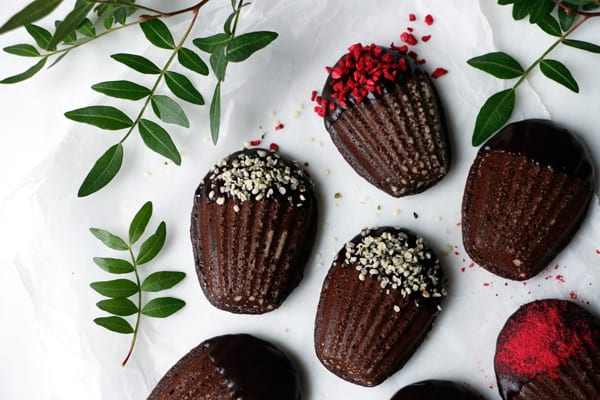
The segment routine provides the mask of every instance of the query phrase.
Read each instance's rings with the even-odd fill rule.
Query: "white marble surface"
[[[144,399],[166,370],[192,347],[215,334],[249,332],[272,341],[290,353],[302,372],[306,400],[387,399],[402,386],[421,379],[444,378],[467,383],[488,399],[498,399],[492,363],[496,335],[506,318],[522,303],[545,297],[568,298],[572,290],[587,309],[600,313],[600,254],[600,210],[597,197],[580,233],[547,270],[525,284],[506,281],[476,267],[471,269],[460,241],[460,203],[466,174],[476,151],[469,143],[476,112],[486,98],[506,85],[466,65],[466,59],[494,50],[507,50],[528,66],[553,40],[527,22],[513,23],[509,8],[475,0],[347,1],[303,0],[294,2],[258,2],[245,10],[239,29],[269,29],[281,33],[278,41],[246,63],[231,66],[223,90],[223,123],[221,140],[215,148],[208,140],[207,107],[185,106],[193,128],[170,127],[174,139],[183,153],[183,166],[163,165],[164,159],[146,150],[137,136],[126,141],[123,169],[111,186],[90,197],[78,200],[76,190],[95,159],[121,135],[68,121],[63,112],[92,104],[118,104],[134,116],[140,104],[104,98],[88,87],[103,80],[128,79],[151,83],[108,57],[115,52],[138,52],[162,64],[168,54],[149,45],[136,27],[77,50],[56,66],[21,84],[0,87],[0,110],[3,155],[0,159],[0,283],[0,344],[0,399]],[[279,310],[260,316],[233,315],[211,308],[197,284],[188,232],[193,191],[209,167],[218,159],[267,131],[266,143],[277,142],[283,154],[307,163],[321,194],[321,229],[303,281]],[[416,48],[430,72],[439,65],[451,71],[436,82],[447,111],[452,132],[454,164],[445,180],[423,194],[397,200],[365,184],[338,154],[309,101],[311,90],[320,88],[325,78],[324,65],[331,65],[353,42],[397,43],[406,26],[414,26],[417,36],[432,34],[431,41]],[[363,388],[342,381],[320,365],[313,351],[313,323],[321,285],[334,252],[363,227],[386,224],[402,225],[423,234],[441,254],[449,244],[453,250],[441,258],[450,281],[450,294],[430,336],[404,368],[376,388]],[[154,225],[165,219],[169,233],[165,249],[150,267],[184,270],[189,276],[169,293],[186,300],[188,306],[167,320],[143,319],[138,345],[127,368],[120,367],[130,339],[94,326],[92,319],[103,314],[94,306],[100,297],[88,287],[89,282],[111,278],[92,263],[92,256],[115,256],[88,233],[89,226],[99,226],[125,235],[129,219],[146,199],[155,202]],[[596,159],[600,159],[600,77],[597,73],[598,55],[560,47],[554,56],[569,66],[582,87],[578,96],[535,72],[519,90],[514,120],[537,117],[551,118],[584,138]],[[229,1],[212,1],[201,13],[193,38],[215,32],[225,17]],[[32,61],[1,53],[0,74],[4,77],[25,70]],[[0,1],[0,21],[23,7],[25,0]],[[1,47],[29,40],[23,30],[0,36]],[[576,34],[579,39],[599,38],[600,25],[595,20]],[[212,79],[200,78],[195,82],[207,99],[211,97]],[[180,17],[172,23],[174,35],[182,35],[187,19]],[[430,27],[421,22],[426,13],[435,16],[435,23]],[[169,2],[173,9],[190,3],[180,0]],[[277,119],[286,126],[280,131],[273,130]],[[414,24],[407,20],[411,11],[419,18]],[[167,2],[153,1],[160,9]],[[64,15],[66,4],[56,14]]]

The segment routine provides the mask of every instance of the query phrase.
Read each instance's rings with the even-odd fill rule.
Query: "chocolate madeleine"
[[[247,334],[236,334],[215,337],[205,341],[193,349],[175,364],[158,383],[147,400],[178,400],[191,399],[214,400],[301,400],[301,384],[298,372],[286,355],[272,344]]]
[[[399,228],[385,227],[371,230],[363,230],[340,250],[325,279],[320,296],[315,325],[315,347],[317,356],[324,366],[340,377],[353,383],[365,386],[375,386],[400,369],[407,361],[424,339],[439,311],[442,298],[446,293],[444,276],[437,257],[420,236]]]
[[[267,312],[278,307],[302,279],[304,267],[309,257],[314,242],[317,222],[317,205],[312,185],[307,176],[297,165],[280,157],[278,153],[262,149],[247,149],[232,154],[219,162],[209,171],[196,191],[191,220],[191,235],[197,274],[202,288],[209,301],[216,307],[230,312],[256,314]]]
[[[480,149],[468,175],[462,205],[462,225],[463,241],[467,252],[474,261],[491,272],[505,278],[516,280],[528,279],[541,271],[570,241],[583,221],[594,192],[594,169],[588,152],[583,143],[567,131],[546,120],[527,120],[508,125]]]
[[[447,174],[450,164],[449,136],[441,103],[433,83],[425,72],[409,57],[399,50],[372,45],[366,47],[355,43],[331,70],[324,86],[317,111],[324,119],[325,126],[338,150],[355,171],[373,185],[391,195],[397,197],[419,193],[434,185]]]
[[[569,301],[553,299],[535,301],[522,306],[507,320],[498,337],[494,362],[499,391],[504,400],[583,400],[600,399],[600,322],[583,308]]]
[[[481,398],[455,382],[442,380],[426,380],[406,386],[395,394],[391,400],[478,400]]]

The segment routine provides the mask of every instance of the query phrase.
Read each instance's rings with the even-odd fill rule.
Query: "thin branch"
[[[582,16],[589,18],[594,17],[598,17],[600,16],[600,12],[587,12],[574,9],[563,3],[559,0],[552,0],[553,4],[554,3],[561,8],[568,14],[574,14]]]

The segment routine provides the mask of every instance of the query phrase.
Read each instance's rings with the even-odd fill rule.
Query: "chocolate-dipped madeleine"
[[[203,179],[195,194],[191,222],[191,234],[197,274],[202,288],[209,301],[218,308],[231,312],[255,314],[267,312],[278,307],[302,279],[304,267],[309,257],[314,242],[317,222],[317,205],[311,182],[299,166],[282,158],[278,153],[267,150],[254,148],[236,152],[218,162]]]
[[[301,400],[301,384],[298,372],[286,355],[272,344],[247,334],[236,334],[215,337],[205,341],[193,349],[175,364],[158,383],[147,400],[178,400],[191,399],[214,400]]]
[[[539,273],[570,241],[583,221],[594,192],[594,169],[588,152],[583,143],[567,131],[546,120],[527,120],[508,125],[490,140],[480,149],[468,175],[462,205],[462,225],[463,241],[467,252],[474,261],[491,272],[508,279],[519,280],[527,279]]]
[[[494,364],[500,394],[504,400],[583,400],[600,399],[600,323],[586,310],[574,303],[564,300],[548,299],[535,301],[522,306],[508,319],[498,336]]]
[[[447,174],[450,164],[449,135],[441,102],[432,81],[413,59],[397,49],[370,45],[355,44],[331,69],[322,92],[322,97],[316,98],[319,105],[315,111],[324,118],[325,126],[338,150],[359,175],[378,188],[395,197],[420,193],[435,184]]]
[[[375,386],[400,369],[423,341],[439,311],[442,298],[446,293],[444,275],[438,259],[422,238],[405,229],[385,227],[369,230],[365,229],[342,248],[333,262],[323,284],[315,322],[315,347],[317,356],[324,366],[340,377],[353,383],[365,386]]]
[[[414,383],[403,388],[396,393],[390,400],[478,400],[481,398],[455,382],[443,380],[427,380],[415,383]]]

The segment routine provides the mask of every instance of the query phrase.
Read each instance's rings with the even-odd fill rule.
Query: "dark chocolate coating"
[[[192,350],[173,366],[159,382],[150,395],[147,400],[175,400],[192,399],[215,400],[301,400],[301,383],[299,375],[295,367],[283,352],[271,344],[248,334],[236,334],[215,337],[204,342]]]
[[[400,369],[408,360],[424,340],[439,312],[439,307],[442,299],[438,297],[425,298],[415,291],[404,298],[398,289],[383,289],[377,279],[370,275],[363,281],[359,280],[355,265],[347,265],[343,264],[345,249],[341,248],[323,283],[316,317],[314,337],[316,354],[323,365],[340,378],[362,386],[376,386]],[[414,241],[415,235],[407,230],[389,227],[382,227],[369,232],[376,237],[386,230],[393,233],[404,232]],[[431,258],[430,263],[423,266],[424,271],[435,263],[435,258]],[[351,240],[356,244],[363,238],[360,234]],[[446,282],[442,275],[441,286],[445,288]],[[396,312],[393,306],[400,306],[400,311]]]
[[[259,314],[278,308],[303,278],[303,271],[312,250],[316,234],[318,211],[312,184],[306,175],[301,180],[307,190],[303,194],[305,200],[302,206],[298,206],[298,193],[292,193],[289,187],[285,194],[276,192],[272,198],[259,200],[252,199],[242,202],[230,196],[225,196],[225,203],[221,205],[208,198],[212,183],[209,171],[195,193],[190,230],[197,275],[202,289],[209,301],[217,308],[234,313]],[[271,151],[259,149],[248,149],[231,154],[227,159],[232,160],[239,154],[254,154],[258,151]],[[291,168],[299,169],[290,162],[283,160]],[[240,207],[236,213],[233,207]]]
[[[451,381],[441,380],[425,380],[407,386],[398,391],[390,400],[478,400],[482,397],[476,395],[461,385]]]
[[[462,208],[462,234],[466,251],[474,261],[491,272],[505,278],[516,280],[528,279],[543,270],[559,252],[569,243],[583,221],[594,192],[594,171],[590,156],[583,143],[566,130],[558,127],[549,121],[539,120],[528,120],[508,125],[480,149],[471,167],[465,187]]]
[[[582,400],[600,399],[600,322],[589,312],[573,302],[555,299],[546,299],[531,302],[520,307],[507,321],[498,336],[494,361],[499,393],[504,400]],[[553,345],[541,345],[533,340],[525,345],[529,348],[536,349],[539,357],[560,358],[561,343],[576,336],[589,335],[589,340],[582,340],[583,348],[573,353],[569,359],[562,359],[552,376],[546,371],[540,371],[533,377],[507,371],[507,367],[503,365],[498,353],[508,346],[515,346],[510,342],[523,322],[530,318],[532,311],[545,313],[555,309],[561,316],[561,326],[553,326],[551,330],[554,336],[543,338]],[[513,362],[518,365],[534,364],[535,360],[514,358]],[[544,329],[535,325],[537,329]]]
[[[426,72],[416,65],[413,59],[398,51],[383,47],[384,51],[392,54],[395,60],[402,58],[406,60],[407,71],[398,70],[394,81],[382,79],[377,83],[382,87],[382,95],[376,95],[371,92],[358,105],[352,96],[349,100],[348,108],[338,105],[334,111],[330,110],[324,118],[325,127],[341,154],[357,173],[374,186],[395,197],[417,194],[434,185],[446,175],[449,169],[451,155],[449,141],[449,134],[442,105],[434,85]],[[333,102],[331,79],[331,73],[322,90],[324,99]]]

